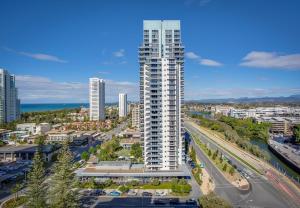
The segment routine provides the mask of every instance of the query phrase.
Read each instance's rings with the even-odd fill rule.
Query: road
[[[216,186],[215,192],[219,195],[230,201],[235,207],[280,207],[284,208],[289,207],[297,207],[297,204],[292,202],[286,195],[276,189],[269,183],[267,179],[253,172],[253,176],[248,180],[251,185],[251,190],[247,193],[243,193],[241,192],[227,181],[217,168],[210,162],[207,157],[196,144],[192,141],[192,145],[194,146],[196,153],[200,160],[204,162],[207,170],[210,176],[212,176]],[[211,149],[218,149],[232,161],[239,169],[243,169],[247,167],[239,161],[232,157],[217,144],[205,135],[201,133],[198,129],[189,122],[185,122],[185,127],[189,132],[198,136],[202,142],[208,144]]]

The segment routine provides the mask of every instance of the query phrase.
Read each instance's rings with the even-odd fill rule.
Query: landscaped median
[[[201,142],[199,138],[195,135],[191,134],[192,137],[195,142],[200,148],[208,157],[212,162],[224,176],[231,184],[238,188],[242,190],[247,190],[251,187],[250,186],[247,180],[240,175],[240,173],[235,170],[235,167],[228,163],[227,159],[218,151],[219,150],[213,151],[205,144]]]
[[[189,149],[189,153],[190,157],[195,164],[196,164],[194,168],[192,169],[192,173],[196,181],[199,185],[202,193],[205,194],[207,194],[213,191],[214,191],[215,185],[213,181],[206,170],[204,169],[206,168],[201,168],[199,164],[200,164],[200,161],[196,154],[196,153],[193,147],[191,146]]]

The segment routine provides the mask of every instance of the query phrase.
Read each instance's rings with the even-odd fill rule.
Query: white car
[[[155,194],[155,196],[165,196],[166,194],[166,192],[162,191],[156,191]]]
[[[129,196],[136,196],[137,194],[137,192],[130,190],[129,190],[127,194]]]

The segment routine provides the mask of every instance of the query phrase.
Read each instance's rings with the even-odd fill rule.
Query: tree
[[[56,208],[69,208],[78,207],[78,203],[77,194],[75,190],[75,184],[76,180],[73,171],[73,166],[72,162],[73,158],[72,154],[69,149],[68,143],[64,143],[62,148],[58,156],[58,160],[54,166],[53,170],[53,174],[51,182],[51,186],[49,192],[49,199],[51,207]]]
[[[123,185],[121,186],[117,189],[123,193],[128,192],[129,191],[129,187],[127,186]]]
[[[94,147],[90,147],[88,151],[90,154],[95,154],[96,152],[96,148]]]
[[[194,148],[193,147],[192,145],[190,153],[190,157],[195,163],[196,161],[196,153]]]
[[[295,125],[293,129],[294,137],[295,137],[295,141],[296,143],[300,143],[300,124],[296,125]]]
[[[81,158],[81,159],[87,161],[89,158],[89,153],[85,151],[83,153],[82,151]]]
[[[151,184],[155,186],[158,186],[160,183],[159,179],[155,178],[153,180],[152,178]]]
[[[229,202],[217,196],[215,193],[211,192],[211,193],[202,196],[198,199],[201,206],[201,207],[206,208],[230,208],[232,207]]]
[[[208,151],[208,155],[210,158],[211,154],[212,154],[210,148]]]
[[[224,170],[226,173],[227,168],[227,164],[226,162],[223,166],[222,170],[223,168],[223,172]]]
[[[213,160],[215,160],[218,155],[218,153],[219,152],[215,151],[212,157]]]
[[[142,157],[142,148],[140,144],[138,143],[134,143],[133,145],[132,143],[130,154],[136,158],[137,159],[138,159]]]
[[[231,168],[229,170],[230,175],[233,175],[235,171],[234,167],[232,165]]]
[[[28,176],[29,180],[28,181],[28,189],[27,196],[28,202],[27,206],[30,208],[35,208],[46,207],[46,197],[47,191],[46,186],[42,184],[44,180],[45,170],[40,150],[40,148],[38,148],[38,150],[35,154],[33,160],[33,166]]]
[[[16,201],[18,199],[19,193],[21,190],[23,186],[19,183],[17,183],[11,190],[11,191],[14,195],[14,200]]]

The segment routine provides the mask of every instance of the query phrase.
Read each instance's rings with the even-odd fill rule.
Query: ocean
[[[50,111],[54,110],[71,109],[83,107],[89,107],[89,104],[87,103],[57,103],[53,104],[21,104],[21,111],[22,113],[27,112],[33,112]]]

